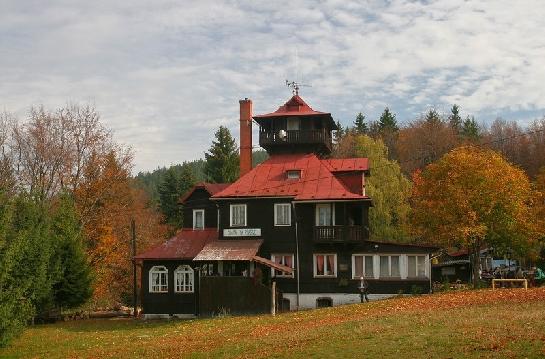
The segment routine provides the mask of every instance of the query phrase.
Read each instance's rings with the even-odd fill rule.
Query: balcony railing
[[[279,132],[261,131],[259,137],[260,145],[280,144],[284,143],[297,144],[310,144],[323,143],[330,146],[331,142],[331,133],[325,129],[321,129],[319,130],[292,130],[284,131],[286,136],[280,137]]]
[[[359,242],[364,240],[365,234],[364,227],[360,226],[316,226],[314,232],[314,241],[316,242],[327,243],[340,242],[344,243],[349,242]]]

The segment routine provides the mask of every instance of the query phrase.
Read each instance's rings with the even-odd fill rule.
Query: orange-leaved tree
[[[493,246],[498,253],[510,249],[522,257],[537,236],[537,230],[531,204],[534,195],[528,178],[522,170],[512,165],[499,154],[494,151],[473,146],[463,146],[450,151],[437,162],[429,165],[422,171],[417,171],[414,175],[412,222],[415,233],[424,239],[446,246],[456,246],[468,249],[472,255],[473,283],[478,287],[479,253],[484,246]]]

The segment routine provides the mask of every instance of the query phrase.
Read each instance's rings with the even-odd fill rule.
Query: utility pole
[[[133,316],[137,318],[137,270],[135,257],[136,255],[136,236],[135,221],[133,218],[131,221],[131,229],[132,247],[132,251],[133,273]]]

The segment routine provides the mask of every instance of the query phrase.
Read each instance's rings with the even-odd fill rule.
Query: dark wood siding
[[[215,202],[209,200],[210,194],[206,190],[202,188],[197,188],[191,195],[183,206],[182,213],[183,211],[183,228],[193,228],[193,209],[205,209],[205,228],[217,228],[217,208]]]
[[[316,203],[304,203],[296,204],[296,213],[292,212],[292,225],[288,227],[274,226],[274,203],[290,203],[288,199],[276,199],[256,199],[225,201],[219,201],[221,214],[220,219],[220,239],[229,241],[230,237],[223,237],[223,229],[229,228],[230,204],[243,203],[247,205],[247,228],[261,228],[262,236],[264,242],[258,254],[268,259],[273,253],[284,254],[296,254],[295,219],[296,215],[298,224],[300,269],[300,293],[359,293],[358,289],[359,281],[352,279],[352,255],[356,253],[393,253],[397,254],[424,253],[423,248],[393,244],[377,244],[373,242],[365,241],[345,243],[318,243],[314,242],[315,210]],[[419,287],[422,292],[429,292],[429,280],[370,280],[370,293],[376,294],[411,293],[413,286]],[[315,253],[332,253],[337,254],[337,278],[315,278],[313,270],[313,257]],[[343,224],[347,223],[346,215],[355,208],[357,214],[361,216],[361,225],[367,229],[368,223],[368,202],[349,203],[337,202],[335,207],[336,224]],[[295,278],[276,278],[279,290],[286,292],[296,292],[296,282]],[[271,273],[267,272],[266,277]]]
[[[141,288],[142,286],[141,300],[144,314],[197,314],[197,306],[196,298],[198,291],[198,274],[195,270],[194,277],[194,293],[175,293],[174,288],[174,272],[180,265],[187,264],[194,268],[196,266],[190,261],[144,261],[141,274]],[[168,293],[149,293],[149,271],[154,266],[165,266],[168,270]]]
[[[201,288],[199,304],[201,316],[211,316],[219,314],[223,312],[226,314],[249,314],[270,313],[271,307],[271,289],[264,285],[255,281],[254,278],[242,277],[201,277]]]

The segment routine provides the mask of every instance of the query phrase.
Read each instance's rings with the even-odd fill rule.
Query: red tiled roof
[[[279,107],[276,111],[266,114],[253,116],[254,119],[269,118],[273,117],[296,116],[323,115],[327,116],[331,116],[331,114],[317,111],[313,110],[300,96],[295,95],[283,105]]]
[[[201,182],[199,183],[198,183],[190,190],[183,196],[179,199],[178,203],[183,203],[193,194],[195,190],[200,189],[204,189],[212,196],[217,193],[221,191],[231,185],[230,183],[211,183]]]
[[[207,243],[217,239],[218,237],[218,233],[216,228],[207,228],[203,230],[182,229],[172,238],[162,244],[136,256],[135,259],[140,260],[144,259],[148,260],[157,259],[193,259],[202,249]]]
[[[314,154],[300,154],[287,154],[273,155],[267,160],[253,169],[230,186],[214,195],[213,198],[236,197],[292,197],[296,200],[358,199],[370,199],[361,193],[361,186],[357,192],[352,191],[338,178],[334,175],[330,160],[321,160]],[[286,170],[301,170],[301,179],[287,179]],[[353,160],[353,163],[359,163],[359,160]],[[349,170],[343,165],[344,170]]]
[[[253,260],[263,242],[262,238],[257,240],[216,240],[209,243],[204,247],[194,259],[196,261],[205,261],[228,260]]]
[[[369,171],[369,163],[368,158],[347,158],[345,159],[328,159],[322,160],[322,163],[329,166],[330,171],[334,172],[353,171]]]

